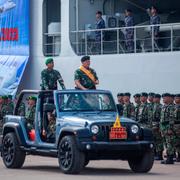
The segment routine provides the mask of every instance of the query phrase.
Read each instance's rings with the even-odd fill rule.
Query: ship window
[[[60,55],[61,47],[61,5],[60,0],[44,0],[43,7],[43,50],[44,56],[58,56]]]

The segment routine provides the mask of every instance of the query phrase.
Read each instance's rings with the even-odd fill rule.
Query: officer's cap
[[[124,96],[124,93],[118,93],[117,96]]]
[[[132,95],[128,92],[127,92],[123,94],[125,95],[123,96],[127,96],[130,97]]]
[[[148,94],[148,96],[153,97],[154,97],[155,93],[151,92]]]
[[[32,100],[36,101],[37,99],[38,98],[34,96],[30,96],[26,99],[28,100]]]
[[[53,58],[47,58],[45,62],[46,65],[48,65],[48,64],[53,62]]]
[[[156,94],[155,93],[154,98],[161,98],[161,95],[160,94]]]
[[[180,94],[176,94],[175,96],[176,98],[180,98]]]
[[[84,61],[90,60],[90,56],[84,56],[81,58],[81,62],[86,62]]]
[[[138,97],[142,96],[141,95],[137,93],[138,94],[136,94],[133,96],[134,98]]]
[[[142,92],[141,95],[141,97],[148,97],[148,94],[146,92]]]
[[[166,93],[162,94],[162,97],[171,97],[171,94],[169,93]]]

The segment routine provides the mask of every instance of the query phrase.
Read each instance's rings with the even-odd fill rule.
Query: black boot
[[[174,157],[173,155],[167,155],[167,159],[162,161],[161,160],[161,164],[174,164],[173,156]]]

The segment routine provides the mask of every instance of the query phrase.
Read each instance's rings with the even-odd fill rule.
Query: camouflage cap
[[[26,99],[28,100],[32,100],[36,101],[37,99],[38,98],[34,96],[30,96]]]
[[[124,93],[119,93],[118,92],[117,97],[120,96],[124,96]]]
[[[47,58],[45,62],[46,65],[48,65],[48,64],[53,62],[54,61],[53,58]]]
[[[155,93],[154,98],[161,98],[161,95],[160,94],[156,94]]]
[[[146,92],[142,92],[141,95],[141,97],[148,97],[148,94]]]
[[[138,94],[136,94],[132,97],[136,98],[134,97],[140,97],[141,95],[137,93]]]

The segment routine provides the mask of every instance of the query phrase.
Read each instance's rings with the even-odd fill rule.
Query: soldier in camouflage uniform
[[[75,71],[74,78],[75,83],[76,87],[76,89],[84,90],[91,89],[96,89],[96,85],[100,84],[99,83],[99,81],[96,73],[94,69],[90,68],[90,57],[88,56],[84,56],[83,58],[82,56],[81,63],[82,61],[82,66],[78,69]]]
[[[36,102],[37,98],[33,96],[30,96],[28,99],[28,107],[27,111],[25,115],[26,123],[27,131],[29,132],[33,129],[35,128],[34,122],[35,120],[36,104]]]
[[[25,116],[26,106],[25,108],[25,103],[23,102],[21,102],[18,108],[17,114],[20,116]]]
[[[147,128],[151,128],[151,118],[153,117],[149,116],[149,106],[147,101],[148,97],[148,94],[146,93],[141,93],[141,98],[140,96],[141,104],[139,108],[138,118],[137,119],[138,123],[140,123],[140,125]]]
[[[57,81],[58,81],[60,85],[63,88],[61,89],[65,89],[65,87],[64,82],[60,73],[56,70],[54,70],[54,62],[52,58],[48,58],[46,61],[46,64],[47,68],[42,71],[41,74],[41,78],[42,82],[41,86],[42,90],[57,90],[58,88]]]
[[[134,119],[135,117],[135,110],[134,112],[135,109],[133,103],[130,102],[130,100],[131,94],[129,93],[124,93],[124,98],[123,99],[124,103],[123,110],[123,116],[129,118]]]
[[[180,162],[180,94],[177,94],[175,97],[175,104],[176,102],[175,107],[174,115],[175,119],[174,124],[174,129],[176,137],[175,142],[175,146],[177,154],[177,162]]]
[[[118,112],[121,117],[123,114],[123,107],[124,103],[123,99],[124,95],[123,93],[118,93],[117,96],[118,103],[117,106]]]
[[[174,145],[175,141],[175,135],[173,127],[174,123],[174,106],[171,102],[171,95],[168,93],[162,94],[163,100],[164,105],[162,107],[161,114],[160,127],[162,136],[165,140],[165,142],[164,146],[166,146],[167,159],[160,162],[163,164],[174,164],[173,158],[174,156],[175,149]]]
[[[160,129],[160,124],[161,114],[162,104],[160,103],[161,97],[161,95],[160,94],[156,94],[154,95],[153,104],[154,102],[153,106],[152,121],[152,125],[151,123],[154,138],[155,146],[155,152],[156,156],[155,159],[158,160],[163,160],[162,154],[163,152],[163,142]]]
[[[134,97],[134,102],[136,103],[135,108],[135,120],[137,121],[139,110],[139,108],[141,104],[140,98],[140,94],[136,94],[132,97]]]
[[[14,104],[12,99],[12,95],[8,95],[8,105],[12,112],[14,111]]]

